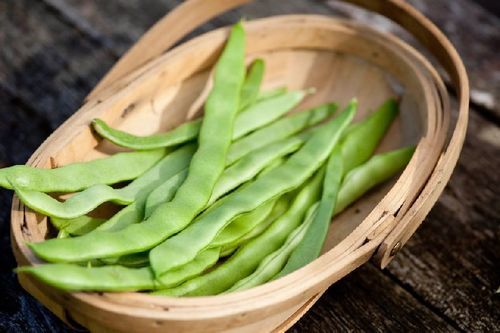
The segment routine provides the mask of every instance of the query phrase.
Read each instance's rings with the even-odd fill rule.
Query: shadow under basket
[[[382,151],[416,143],[417,149],[409,164],[396,180],[370,193],[335,219],[331,226],[323,254],[312,263],[285,277],[246,291],[209,297],[179,298],[153,296],[137,293],[70,293],[57,290],[23,274],[18,277],[22,286],[55,314],[71,325],[81,325],[94,332],[266,332],[286,330],[304,314],[330,285],[372,258],[383,268],[415,231],[440,195],[454,168],[465,136],[468,113],[468,80],[461,60],[447,39],[432,23],[403,1],[352,0],[348,1],[391,18],[415,36],[437,60],[448,74],[458,96],[458,117],[451,127],[449,95],[438,72],[420,53],[399,39],[354,22],[309,15],[278,16],[246,22],[248,62],[258,56],[266,61],[264,88],[287,86],[291,89],[315,87],[317,92],[306,99],[294,113],[320,103],[335,101],[342,106],[355,96],[359,102],[358,118],[364,117],[369,111],[391,96],[400,98],[400,115],[378,149]],[[80,109],[48,138],[29,160],[28,164],[39,167],[51,167],[98,158],[116,152],[117,148],[96,138],[90,128],[91,119],[98,117],[118,128],[142,135],[164,131],[183,123],[196,109],[191,105],[205,93],[211,69],[221,51],[228,34],[226,27],[202,35],[166,52],[175,42],[198,25],[227,10],[250,1],[189,0],[158,22],[116,65],[97,86]],[[31,211],[15,198],[12,209],[12,246],[19,266],[41,263],[26,246],[26,242],[38,242],[52,236],[46,218]]]

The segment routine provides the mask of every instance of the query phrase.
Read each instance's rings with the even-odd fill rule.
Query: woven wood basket
[[[95,332],[265,332],[286,330],[306,312],[329,286],[370,259],[384,267],[415,231],[440,195],[454,168],[465,136],[468,114],[468,81],[463,64],[452,45],[434,25],[403,0],[348,0],[353,3],[379,13],[398,23],[417,38],[437,60],[447,73],[458,95],[458,117],[451,127],[449,95],[437,70],[414,49],[397,38],[350,21],[307,15],[280,16],[246,22],[248,60],[263,57],[267,64],[265,88],[286,85],[292,88],[316,87],[318,92],[306,100],[300,109],[326,101],[338,101],[341,105],[356,96],[360,103],[359,118],[390,96],[400,96],[401,114],[379,149],[385,150],[411,143],[417,144],[417,149],[408,166],[397,180],[371,193],[335,219],[330,231],[323,255],[307,266],[283,278],[246,291],[221,296],[190,298],[155,297],[137,293],[67,293],[47,286],[25,275],[18,276],[22,286],[55,314],[71,325],[81,325]],[[219,29],[196,38],[166,52],[177,41],[197,26],[223,12],[251,0],[188,0],[152,27],[101,81],[78,111],[46,140],[27,163],[39,167],[54,167],[77,161],[90,160],[116,152],[116,148],[96,137],[89,128],[90,120],[99,117],[119,128],[139,134],[148,134],[172,128],[196,113],[209,86],[210,70],[223,46],[229,29]],[[12,245],[19,266],[40,262],[26,246],[26,242],[40,241],[53,236],[45,218],[31,211],[14,198],[12,210]]]

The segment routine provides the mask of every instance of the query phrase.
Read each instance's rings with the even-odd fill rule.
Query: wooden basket
[[[285,330],[301,317],[330,285],[373,257],[383,268],[414,232],[437,199],[448,180],[456,163],[465,135],[468,113],[468,82],[464,67],[454,48],[435,26],[405,2],[394,0],[348,0],[353,3],[387,16],[407,29],[432,53],[447,72],[458,94],[458,119],[450,131],[450,101],[441,78],[427,60],[411,47],[392,35],[384,34],[356,23],[319,16],[302,15],[273,17],[245,23],[248,59],[263,57],[267,65],[265,87],[286,85],[292,88],[316,87],[318,92],[306,100],[300,108],[332,100],[343,104],[353,97],[358,97],[360,108],[357,117],[361,117],[390,96],[396,95],[401,97],[401,114],[379,149],[384,150],[414,142],[418,147],[408,166],[396,181],[378,189],[336,218],[331,228],[323,255],[307,266],[283,278],[246,291],[219,296],[190,298],[155,297],[137,293],[69,293],[54,289],[25,275],[18,276],[22,286],[59,317],[73,325],[83,325],[92,331],[121,332],[264,332]],[[198,25],[227,10],[250,0],[188,0],[158,22],[115,66],[98,85],[81,108],[46,140],[27,163],[39,167],[54,167],[77,161],[88,160],[116,152],[116,148],[96,137],[89,128],[90,120],[99,117],[120,128],[139,134],[147,134],[165,130],[181,123],[194,110],[191,105],[205,90],[211,67],[222,49],[228,30],[221,29],[205,34],[164,53],[179,39]],[[45,218],[31,211],[14,198],[12,210],[12,245],[19,266],[40,262],[26,246],[26,242],[40,241],[52,235]]]

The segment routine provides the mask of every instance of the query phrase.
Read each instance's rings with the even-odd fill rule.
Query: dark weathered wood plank
[[[10,245],[10,228],[9,217],[12,192],[0,189],[0,254],[0,284],[1,288],[0,297],[0,332],[68,332],[61,322],[51,314],[40,304],[28,294],[22,291],[17,281],[13,270],[16,265]],[[50,129],[44,118],[22,105],[18,99],[12,97],[0,87],[0,167],[16,164],[24,163],[32,152],[46,137],[50,133]]]
[[[445,0],[409,0],[412,4],[424,13],[444,31],[457,48],[466,63],[472,86],[471,96],[475,103],[486,108],[486,111],[493,110],[495,118],[500,120],[500,60],[497,55],[500,42],[500,19],[472,1],[468,0],[449,1]],[[92,33],[98,33],[101,38],[108,40],[122,54],[145,30],[177,4],[180,0],[170,1],[130,1],[96,2],[89,0],[44,0],[74,22],[75,26],[92,27]],[[241,17],[253,18],[272,15],[292,13],[310,13],[351,17],[386,30],[395,32],[406,37],[401,31],[379,16],[368,13],[353,6],[346,5],[338,1],[318,0],[314,1],[298,0],[270,4],[264,1],[257,1],[218,18],[196,31],[201,32],[233,22]],[[81,13],[80,17],[74,13]]]
[[[294,325],[290,332],[308,332],[312,333],[337,332],[411,332],[426,331],[432,328],[433,332],[457,332],[454,328],[419,302],[411,295],[387,277],[380,274],[379,270],[372,265],[364,265],[347,277],[331,287],[305,316]]]
[[[434,22],[448,37],[454,45],[464,61],[469,75],[471,86],[471,97],[473,102],[483,107],[485,112],[491,112],[496,121],[500,120],[500,60],[498,53],[500,42],[500,18],[490,13],[473,1],[467,0],[456,0],[452,1],[442,0],[407,0]],[[379,28],[385,31],[392,32],[409,41],[408,35],[384,18],[372,13],[361,10],[353,6],[344,4],[334,0],[328,0],[328,5],[341,14]]]
[[[10,91],[14,91],[16,95],[47,119],[52,129],[56,127],[77,109],[86,93],[91,89],[107,69],[114,63],[115,59],[97,43],[93,42],[70,26],[60,21],[42,2],[22,0],[8,0],[0,2],[0,44],[2,48],[0,55],[0,80]]]
[[[387,269],[389,273],[404,284],[412,293],[417,294],[435,309],[455,322],[466,331],[482,332],[495,331],[500,326],[500,296],[494,293],[500,284],[500,271],[498,267],[500,260],[500,175],[498,171],[500,164],[500,128],[485,121],[472,112],[468,136],[457,167],[451,180],[440,199],[421,227]]]

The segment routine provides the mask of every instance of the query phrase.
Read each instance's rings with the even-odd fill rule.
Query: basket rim
[[[217,314],[224,316],[229,313],[222,313],[220,307],[228,308],[236,302],[240,302],[243,298],[247,299],[246,303],[255,303],[259,300],[269,299],[269,293],[276,293],[276,290],[280,289],[283,296],[283,290],[287,290],[291,289],[290,285],[295,281],[294,285],[298,284],[298,277],[302,275],[312,265],[320,266],[319,259],[326,257],[331,250],[314,261],[305,267],[281,279],[246,291],[235,293],[231,295],[188,298],[181,299],[177,298],[169,298],[165,297],[162,302],[157,302],[160,298],[156,297],[134,293],[138,297],[144,298],[144,303],[149,303],[153,300],[158,303],[171,306],[177,305],[185,311],[193,311],[191,307],[196,307],[199,313],[207,310],[212,306],[204,304],[206,310],[201,310],[199,306],[202,303],[211,302],[214,308],[218,308]],[[288,19],[293,20],[306,18],[309,19],[325,19],[331,23],[339,24],[353,28],[363,27],[363,29],[370,29],[381,37],[394,43],[397,39],[401,44],[408,45],[396,37],[385,33],[381,33],[359,23],[317,15],[281,15],[268,18],[250,21],[246,23],[246,26],[261,24],[262,25],[267,24],[276,20],[284,20]],[[227,28],[222,28],[206,33],[179,46],[145,67],[144,72],[135,75],[139,75],[136,79],[146,74],[153,69],[156,64],[166,58],[175,56],[183,52],[194,45],[200,40],[216,37],[224,38]],[[12,218],[11,223],[14,237],[12,242],[16,242],[26,260],[30,260],[23,248],[24,244],[20,243],[20,234],[15,232],[19,230],[14,227],[18,216],[14,216],[16,209],[14,205],[19,204],[17,200],[13,203]],[[382,233],[366,244],[370,245],[363,248],[364,244],[355,250],[362,250],[362,254],[373,253],[383,239]],[[71,293],[72,297],[76,298],[85,303],[92,303],[98,307],[99,305],[91,300],[102,300],[102,298],[96,298],[94,294]],[[37,158],[51,142],[49,137],[47,141],[43,143],[30,160],[33,163],[41,162]],[[366,219],[376,212],[382,217],[386,216],[377,226],[393,222],[386,218],[387,215],[381,216],[383,212],[378,209],[379,204]],[[85,105],[69,119],[78,118],[81,114],[81,112],[94,106],[92,105]],[[338,262],[348,262],[349,258],[347,255],[338,258]],[[271,302],[275,303],[285,301],[292,299],[288,296]],[[243,310],[232,307],[229,312],[232,314]],[[131,306],[134,315],[138,315],[137,310],[140,308],[136,306]],[[181,312],[176,312],[174,318],[179,320]],[[129,309],[128,305],[120,304],[120,307],[125,307],[121,310]],[[144,308],[144,311],[150,313],[151,308]],[[297,298],[301,292],[297,291],[294,293]],[[191,312],[188,319],[193,319],[193,313]],[[161,310],[157,312],[165,315],[165,311]],[[65,122],[60,128],[68,126]],[[24,211],[23,207],[19,205],[20,211]],[[59,131],[58,128],[51,137]],[[131,296],[126,293],[121,296]],[[172,318],[169,315],[161,317]],[[257,304],[260,309],[262,304]],[[118,306],[117,302],[112,305]],[[388,192],[390,193],[396,185]],[[272,284],[273,288],[268,287]],[[409,45],[409,49],[413,49]]]

